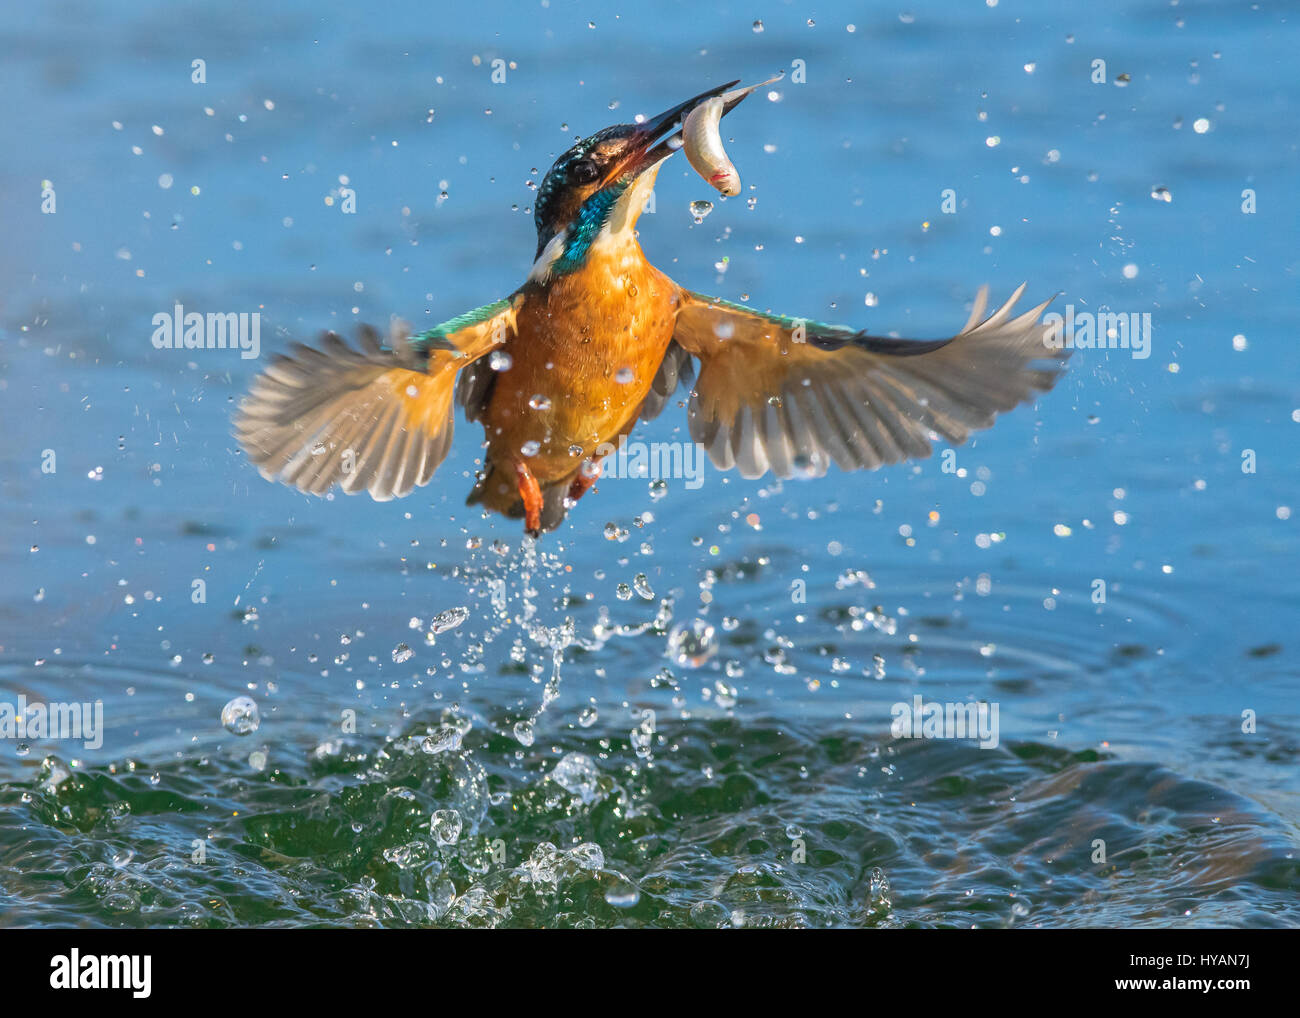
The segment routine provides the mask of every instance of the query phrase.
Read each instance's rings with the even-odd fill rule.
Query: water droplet
[[[400,664],[408,661],[414,657],[414,652],[410,646],[405,643],[400,643],[392,650],[392,660],[396,663]]]
[[[255,732],[260,725],[260,714],[256,702],[249,696],[239,696],[230,700],[222,709],[221,720],[224,727],[234,734],[242,736]]]
[[[503,350],[493,351],[489,358],[489,365],[494,371],[503,372],[509,370],[512,366],[513,361],[511,355]]]
[[[531,746],[535,740],[534,726],[532,720],[518,721],[513,727],[513,732],[516,739],[520,744],[526,747]]]
[[[696,223],[702,223],[707,216],[713,211],[714,207],[713,202],[706,200],[695,200],[690,203],[689,210]]]
[[[539,394],[534,394],[529,401],[529,405],[532,409],[542,411],[550,410],[552,406],[551,400],[546,396]]]
[[[670,660],[681,666],[693,668],[699,667],[715,654],[718,648],[714,626],[701,619],[695,619],[688,622],[676,624],[670,632],[667,641],[667,652]]]
[[[440,809],[434,811],[431,818],[430,830],[437,844],[441,846],[449,846],[454,845],[458,842],[461,835],[463,823],[460,815],[456,809]]]
[[[1153,189],[1150,196],[1155,200],[1167,203],[1172,203],[1172,195],[1168,188],[1161,186]]]
[[[658,479],[651,482],[649,486],[649,491],[652,501],[659,501],[668,494],[668,486],[666,480]]]
[[[640,902],[640,893],[638,889],[627,881],[620,879],[605,892],[605,901],[613,907],[626,909],[634,907]]]
[[[615,380],[620,384],[628,384],[635,380],[635,372],[629,367],[623,367],[618,370],[615,375]]]
[[[637,757],[644,760],[649,759],[652,754],[655,736],[653,721],[644,720],[637,728],[631,730],[629,734],[629,741]]]
[[[462,745],[463,733],[460,728],[453,726],[443,726],[425,738],[421,744],[421,749],[426,753],[433,755],[449,752],[459,751]]]
[[[644,573],[638,573],[635,577],[633,583],[633,587],[638,595],[647,600],[653,600],[654,596],[654,592],[649,583],[648,579]]]
[[[439,613],[430,620],[430,632],[437,634],[442,633],[460,626],[469,616],[470,612],[468,608],[463,606],[458,606]]]
[[[596,723],[599,717],[598,709],[592,705],[588,705],[583,708],[579,715],[579,725],[583,728],[590,728]]]
[[[598,784],[600,773],[594,761],[588,755],[578,752],[569,752],[561,759],[550,774],[549,778],[572,795],[577,796],[585,804],[590,804],[598,798],[599,792]]]
[[[603,852],[595,842],[585,842],[574,847],[565,854],[582,869],[593,872],[603,869],[605,864]]]
[[[527,457],[535,456],[539,452],[541,447],[539,442],[535,440],[528,440],[521,447],[521,454]]]

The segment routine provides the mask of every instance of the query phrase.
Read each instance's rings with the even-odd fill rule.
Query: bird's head
[[[542,180],[535,202],[535,220],[538,236],[536,275],[567,271],[579,266],[602,231],[616,235],[627,231],[629,236],[653,188],[659,165],[681,145],[680,125],[689,112],[701,102],[723,93],[738,83],[733,81],[702,93],[638,124],[613,125],[583,139],[559,157]],[[725,104],[724,113],[738,105],[745,95],[739,95]]]

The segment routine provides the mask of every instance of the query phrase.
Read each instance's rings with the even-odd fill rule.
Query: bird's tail
[[[483,474],[466,500],[468,505],[479,505],[488,510],[497,512],[511,518],[523,518],[525,514],[524,503],[512,471],[507,467],[500,467],[493,461],[487,458]],[[543,501],[541,516],[541,529],[546,532],[556,529],[565,519],[569,507],[564,504],[573,478],[568,478],[541,486]]]

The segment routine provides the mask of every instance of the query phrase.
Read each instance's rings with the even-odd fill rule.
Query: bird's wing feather
[[[689,430],[720,470],[737,466],[744,477],[760,477],[769,470],[781,477],[823,474],[831,461],[846,471],[929,456],[934,439],[963,443],[971,432],[991,426],[997,413],[1010,409],[1053,387],[1070,352],[1047,343],[1053,329],[1039,320],[1050,300],[1014,318],[1011,310],[1026,288],[1022,285],[1003,306],[984,319],[988,289],[980,288],[968,324],[950,340],[914,341],[876,337],[845,327],[777,316],[682,290],[673,342],[700,361],[699,376],[688,407]]]
[[[689,385],[695,376],[691,357],[676,340],[670,342],[639,412],[639,420],[652,420],[659,415],[682,383]]]
[[[359,330],[360,349],[354,349],[333,332],[324,334],[317,349],[295,343],[289,356],[279,356],[255,379],[234,421],[236,439],[264,476],[321,496],[335,483],[348,495],[365,491],[378,501],[406,495],[415,487],[427,484],[448,452],[453,435],[452,398],[456,373],[505,341],[514,328],[514,305],[507,299],[481,308],[413,337],[401,326],[395,326],[386,343],[367,325]]]

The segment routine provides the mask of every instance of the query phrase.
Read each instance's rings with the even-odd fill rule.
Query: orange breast
[[[675,284],[645,260],[638,249],[614,255],[592,254],[581,269],[531,289],[518,314],[516,333],[504,347],[512,366],[498,375],[483,418],[491,459],[499,464],[524,461],[542,486],[571,477],[584,458],[631,427],[659,367],[673,333],[677,302]]]

